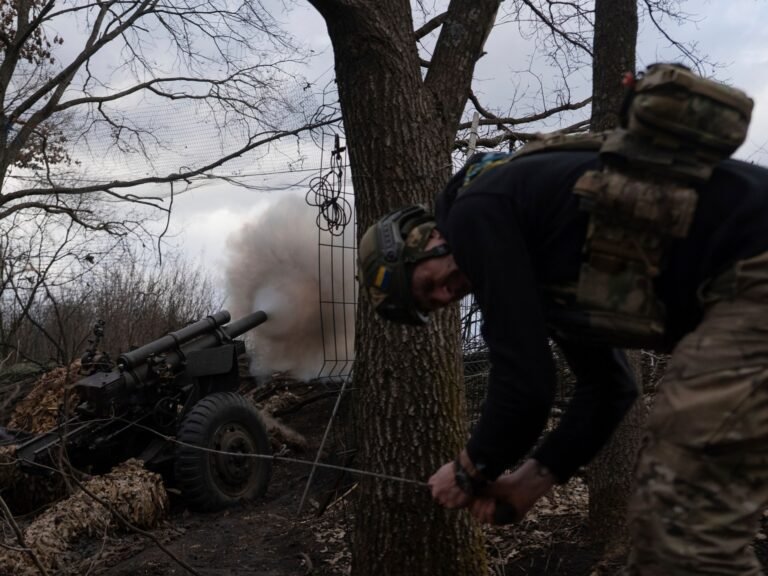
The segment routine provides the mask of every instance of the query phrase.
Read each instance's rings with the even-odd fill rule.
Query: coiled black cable
[[[306,196],[306,203],[319,209],[316,221],[318,228],[335,236],[341,236],[352,218],[352,206],[343,195],[344,179],[344,172],[343,153],[346,148],[340,146],[339,136],[335,134],[335,142],[330,161],[330,170],[325,173],[311,179],[309,183],[309,190]]]

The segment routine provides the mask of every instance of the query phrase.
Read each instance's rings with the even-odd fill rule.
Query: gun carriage
[[[229,311],[220,311],[131,351],[120,355],[115,367],[106,355],[95,353],[95,343],[83,358],[83,377],[68,386],[79,401],[72,414],[64,415],[59,426],[44,434],[21,440],[15,454],[26,473],[51,473],[64,455],[73,468],[99,473],[128,458],[139,457],[147,468],[159,471],[173,479],[189,507],[201,511],[215,510],[262,495],[265,491],[271,474],[271,454],[269,438],[257,409],[239,394],[238,356],[245,351],[245,343],[237,338],[267,320],[265,312],[257,311],[231,323]],[[101,335],[97,325],[96,344]]]

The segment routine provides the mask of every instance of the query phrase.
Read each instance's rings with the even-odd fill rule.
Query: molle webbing
[[[630,343],[634,337],[639,345],[663,336],[665,311],[654,290],[654,281],[662,271],[667,246],[672,239],[685,238],[692,223],[698,198],[694,185],[709,179],[717,163],[729,156],[745,139],[753,102],[742,92],[700,77],[679,66],[662,64],[650,67],[635,83],[623,127],[606,134],[599,152],[604,168],[586,173],[575,183],[574,193],[580,196],[582,207],[591,213],[576,296],[577,305],[626,319],[624,332]]]
[[[658,64],[649,67],[637,80],[631,93],[623,130],[616,131],[602,150],[603,154],[615,154],[631,164],[636,157],[644,166],[656,158],[660,159],[657,174],[663,173],[686,180],[707,181],[717,163],[731,155],[745,140],[754,102],[742,91],[702,77],[681,66],[668,64]],[[621,143],[625,135],[629,140],[623,147]]]
[[[701,77],[680,66],[661,64],[652,66],[636,80],[629,95],[622,127],[605,133],[576,136],[559,135],[545,138],[522,148],[514,157],[552,150],[599,149],[602,169],[585,172],[575,185],[573,192],[581,198],[581,207],[591,214],[578,283],[572,286],[552,286],[544,289],[557,305],[552,308],[550,317],[554,330],[564,336],[586,337],[596,340],[607,338],[617,346],[651,346],[664,338],[665,308],[655,293],[654,282],[663,269],[666,249],[671,240],[686,237],[694,216],[698,197],[694,186],[709,179],[716,165],[735,151],[745,140],[754,102],[743,92]]]
[[[662,271],[666,249],[671,240],[686,237],[694,216],[698,197],[694,186],[709,179],[716,165],[735,151],[745,140],[754,101],[741,91],[701,77],[678,65],[658,64],[649,67],[630,87],[620,128],[601,133],[547,135],[527,144],[512,154],[490,153],[471,160],[457,197],[467,191],[471,182],[482,174],[516,159],[543,152],[589,150],[599,151],[602,167],[583,174],[573,187],[582,208],[591,213],[578,284],[542,287],[554,305],[550,307],[550,323],[555,333],[604,341],[623,346],[651,346],[663,337],[665,309],[655,293],[654,282]]]

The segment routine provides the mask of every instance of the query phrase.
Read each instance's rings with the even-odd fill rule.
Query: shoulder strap
[[[479,176],[493,169],[517,159],[539,153],[551,151],[566,151],[589,150],[598,151],[601,147],[606,138],[606,133],[595,133],[573,134],[555,134],[541,135],[512,153],[503,153],[495,152],[473,155],[465,167],[465,175],[456,196],[461,196],[468,188],[470,183]]]
[[[570,150],[568,151],[589,150],[596,151],[600,149],[607,136],[607,132],[568,134],[557,133],[542,135],[538,138],[529,142],[516,151],[513,155],[514,159],[535,154],[541,152]]]

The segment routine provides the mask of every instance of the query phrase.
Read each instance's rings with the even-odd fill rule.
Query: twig
[[[44,576],[48,576],[48,572],[35,552],[32,548],[28,547],[25,541],[24,536],[20,528],[16,522],[4,498],[0,494],[0,507],[7,521],[8,521],[16,535],[18,541],[37,567],[40,573]]]
[[[325,507],[325,511],[326,511],[345,499],[349,495],[358,487],[359,483],[357,482],[350,488],[340,496],[334,500]]]
[[[299,552],[299,556],[304,562],[306,566],[306,570],[305,575],[306,576],[312,573],[314,569],[314,566],[309,555],[303,552]]]
[[[422,38],[440,26],[444,23],[448,16],[448,12],[447,11],[433,18],[427,22],[414,32],[414,35],[417,40]]]
[[[0,542],[0,548],[14,552],[22,553],[27,551],[29,549],[25,548],[19,547],[9,545],[2,542]]]
[[[88,569],[83,576],[89,576],[94,569],[99,558],[104,552],[107,542],[109,538],[108,527],[108,523],[105,523],[103,530],[103,534],[101,540],[101,544],[100,549],[97,554],[94,555],[89,563]]]

